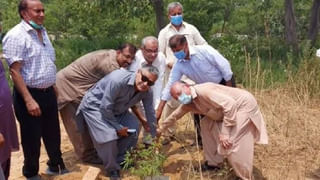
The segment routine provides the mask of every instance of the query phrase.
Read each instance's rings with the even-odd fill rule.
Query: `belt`
[[[53,90],[53,86],[51,86],[47,88],[35,88],[27,87],[30,92],[42,92],[46,93],[52,91]]]

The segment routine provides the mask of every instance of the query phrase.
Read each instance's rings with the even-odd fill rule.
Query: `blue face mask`
[[[177,52],[174,52],[174,55],[178,60],[185,59],[186,55],[186,52],[185,54],[184,49],[181,50]]]
[[[178,101],[182,104],[190,104],[192,100],[192,99],[191,95],[188,95],[183,92],[182,92],[180,96],[178,97]]]
[[[35,23],[34,21],[30,20],[29,23],[34,29],[38,30],[42,29],[42,26]]]
[[[172,24],[178,26],[182,24],[183,19],[182,15],[178,15],[174,16],[170,16],[171,18],[171,20],[170,20]]]

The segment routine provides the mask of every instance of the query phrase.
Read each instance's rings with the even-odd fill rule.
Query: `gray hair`
[[[159,76],[159,72],[158,68],[152,65],[148,64],[142,64],[142,67],[139,69],[144,70],[145,70],[152,74],[157,76],[158,78]]]
[[[177,2],[171,2],[170,4],[169,2],[167,9],[167,10],[169,14],[170,10],[176,7],[180,7],[183,12],[183,7],[181,3]]]
[[[148,41],[156,41],[158,44],[158,39],[156,37],[152,36],[147,36],[143,38],[141,42],[142,47],[146,47],[145,46]]]

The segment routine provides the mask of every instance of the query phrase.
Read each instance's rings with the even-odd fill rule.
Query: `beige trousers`
[[[204,155],[206,160],[208,161],[208,165],[217,165],[223,162],[224,157],[226,157],[234,170],[237,176],[245,180],[251,180],[252,178],[253,161],[254,149],[254,140],[255,134],[257,130],[253,124],[250,119],[242,120],[238,121],[236,127],[233,128],[232,133],[230,140],[232,141],[233,145],[229,150],[225,150],[222,146],[219,145],[219,136],[222,122],[214,121],[207,118],[203,118],[200,122],[201,128],[201,132],[203,144]]]
[[[78,132],[76,123],[75,118],[76,111],[78,107],[78,104],[73,103],[69,103],[63,107],[60,111],[60,115],[62,119],[65,128],[71,142],[74,148],[74,150],[76,154],[81,160],[85,161],[96,155],[96,152],[88,131],[87,129],[82,133]]]

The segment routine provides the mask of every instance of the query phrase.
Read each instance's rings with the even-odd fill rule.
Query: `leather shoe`
[[[207,171],[216,171],[222,169],[218,166],[216,166],[208,165],[208,161],[205,161],[204,164],[201,165],[201,170],[202,172]],[[200,168],[197,170],[200,171]]]

